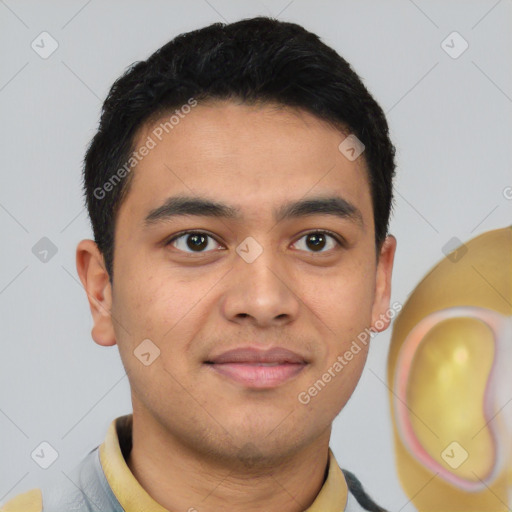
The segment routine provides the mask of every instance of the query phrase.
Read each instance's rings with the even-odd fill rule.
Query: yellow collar
[[[115,419],[110,425],[105,440],[100,446],[100,461],[107,480],[112,490],[125,512],[170,512],[155,502],[134,477],[126,463],[121,450],[117,421],[122,419],[125,430],[122,434],[126,436],[131,436],[131,424],[130,420],[131,414]],[[313,504],[304,512],[338,512],[345,509],[348,495],[348,488],[343,474],[336,461],[333,453],[329,448],[329,468],[327,478]]]

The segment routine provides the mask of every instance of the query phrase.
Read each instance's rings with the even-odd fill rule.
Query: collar
[[[104,441],[99,448],[101,465],[109,485],[120,504],[126,512],[169,512],[154,500],[143,488],[131,472],[124,458],[131,449],[131,443],[132,413],[115,419],[111,422]],[[326,480],[315,500],[305,512],[337,512],[345,510],[348,494],[348,487],[344,476],[330,448],[329,449],[329,466]]]

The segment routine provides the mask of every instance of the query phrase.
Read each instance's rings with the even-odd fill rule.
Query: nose
[[[259,327],[269,327],[287,324],[297,318],[302,302],[300,298],[297,283],[283,265],[279,265],[277,258],[270,250],[264,250],[262,254],[255,260],[249,263],[240,257],[235,259],[233,269],[230,273],[228,286],[221,300],[221,309],[224,315],[228,320],[242,325],[249,323]]]

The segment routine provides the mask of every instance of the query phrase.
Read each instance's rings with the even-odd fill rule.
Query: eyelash
[[[337,245],[337,248],[345,247],[345,244],[339,236],[332,232],[327,230],[315,230],[302,234],[294,243],[294,244],[303,238],[309,235],[316,234],[321,234],[326,235],[333,239]],[[165,243],[165,247],[166,246],[170,245],[177,240],[188,235],[196,234],[199,235],[205,235],[211,238],[221,245],[216,239],[213,235],[205,231],[189,230],[188,231],[184,231],[175,235]],[[213,251],[182,251],[178,249],[178,251],[187,253],[188,254],[204,254]],[[321,251],[317,252],[313,251],[306,251],[312,254],[322,254],[330,252],[330,250],[326,251]]]

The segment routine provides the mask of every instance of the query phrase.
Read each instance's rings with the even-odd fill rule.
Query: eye
[[[173,236],[165,245],[171,245],[181,251],[191,253],[200,253],[209,252],[215,249],[215,245],[220,245],[212,236],[205,232],[199,231],[189,231]],[[314,231],[304,235],[293,244],[300,250],[304,250],[308,252],[320,253],[327,252],[337,247],[344,246],[336,236],[327,231]]]
[[[212,236],[204,232],[198,231],[190,231],[188,232],[184,232],[171,238],[165,245],[171,245],[184,252],[194,252],[198,253],[205,252],[210,252],[205,250],[206,248],[212,249],[212,240],[215,244],[219,245]]]
[[[309,252],[326,252],[334,248],[343,246],[343,244],[339,241],[335,235],[325,231],[313,231],[315,232],[310,232],[301,237],[294,245],[303,245],[298,249],[303,250],[313,249]],[[299,243],[304,239],[306,243]]]

